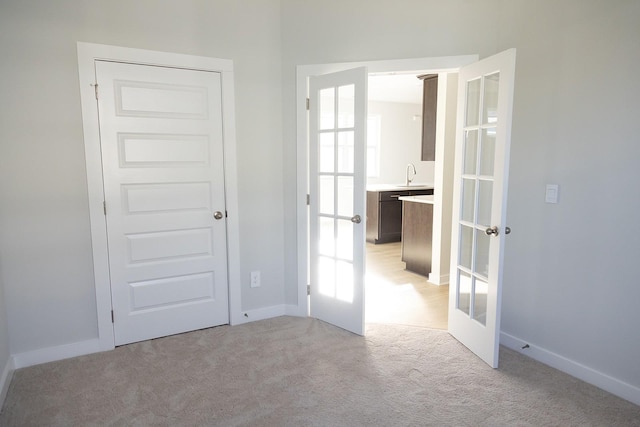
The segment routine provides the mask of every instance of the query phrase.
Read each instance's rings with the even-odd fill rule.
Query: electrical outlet
[[[251,274],[251,280],[250,284],[251,288],[261,287],[261,282],[260,271],[252,271]]]
[[[557,184],[547,184],[546,186],[545,197],[545,202],[553,204],[558,203],[558,199],[559,187]]]

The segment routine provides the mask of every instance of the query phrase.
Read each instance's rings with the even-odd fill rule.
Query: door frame
[[[95,95],[95,60],[123,62],[144,65],[182,68],[220,73],[222,87],[223,137],[225,187],[225,201],[228,214],[227,221],[227,253],[229,300],[229,318],[231,325],[242,323],[240,276],[238,194],[235,122],[234,77],[233,64],[231,60],[130,48],[79,42],[77,47],[84,143],[87,178],[97,317],[98,323],[98,352],[115,348],[114,331],[111,316],[111,289],[107,243],[106,217],[104,213],[104,198],[102,164],[97,105]]]
[[[479,55],[468,55],[371,61],[306,65],[296,66],[296,104],[297,178],[296,201],[297,245],[297,263],[298,303],[296,312],[291,314],[305,317],[309,315],[309,306],[307,292],[309,270],[308,266],[309,252],[308,232],[309,234],[307,196],[309,187],[308,128],[307,100],[309,92],[308,87],[309,77],[329,73],[360,67],[367,67],[369,73],[399,72],[414,70],[428,70],[433,73],[442,72],[452,72],[457,70],[461,67],[478,61]]]

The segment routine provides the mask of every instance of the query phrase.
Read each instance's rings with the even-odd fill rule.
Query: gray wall
[[[242,305],[244,310],[283,303],[283,158],[281,138],[281,43],[280,9],[278,0],[209,1],[99,0],[2,1],[0,8],[0,179],[0,256],[3,261],[5,295],[10,331],[11,353],[17,353],[86,340],[97,337],[97,326],[88,211],[88,202],[77,66],[76,42],[80,41],[232,59],[235,65],[239,200],[241,233]],[[262,288],[249,289],[249,273],[253,270],[262,270]]]
[[[640,324],[640,290],[634,267],[640,257],[640,224],[636,218],[640,208],[640,146],[635,125],[640,107],[640,86],[636,72],[640,67],[640,1],[547,0],[543,1],[507,0],[408,0],[391,2],[384,0],[326,0],[319,2],[283,1],[283,57],[286,217],[295,217],[295,65],[354,61],[470,54],[477,53],[482,58],[511,47],[517,48],[517,61],[508,210],[508,220],[513,232],[509,237],[505,254],[502,330],[565,357],[637,387],[640,386],[640,346],[637,329]],[[293,300],[295,293],[295,225],[286,226],[287,298]],[[544,204],[545,183],[560,184],[560,201],[557,205]]]
[[[6,367],[9,362],[10,356],[9,340],[6,307],[4,295],[4,291],[2,269],[2,259],[0,259],[0,379]],[[0,391],[0,405],[2,405],[1,390]]]
[[[418,104],[376,101],[370,100],[368,104],[368,116],[376,115],[380,117],[379,176],[367,178],[367,185],[378,184],[400,184],[405,182],[407,163],[414,163],[416,170],[414,183],[433,183],[433,162],[421,162],[421,138],[422,124],[420,120],[413,120],[414,116],[422,115],[422,105]]]

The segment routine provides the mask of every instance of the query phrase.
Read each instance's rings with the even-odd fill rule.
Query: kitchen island
[[[422,195],[433,194],[433,184],[416,184],[412,183],[411,185],[390,185],[386,184],[372,185],[367,185],[366,216],[367,214],[366,237],[367,242],[376,244],[392,242],[396,242],[401,240],[402,217],[402,203],[399,199],[403,197]]]
[[[433,195],[417,195],[398,198],[402,201],[402,260],[406,265],[406,269],[421,275],[428,276],[431,271],[433,220]]]

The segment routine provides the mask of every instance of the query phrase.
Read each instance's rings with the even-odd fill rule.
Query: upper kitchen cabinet
[[[422,122],[422,142],[421,161],[435,161],[435,146],[436,124],[437,99],[438,81],[438,74],[427,74],[418,76],[423,82],[423,99]]]

